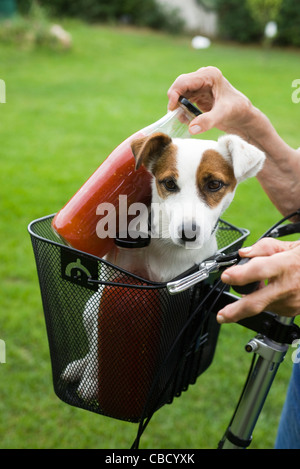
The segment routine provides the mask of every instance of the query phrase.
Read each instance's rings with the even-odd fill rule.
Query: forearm
[[[257,109],[253,107],[251,111],[251,116],[248,122],[239,132],[242,137],[259,148],[264,151],[267,157],[264,167],[257,177],[264,190],[272,202],[284,216],[300,208],[300,151],[293,149],[282,140],[267,117]]]

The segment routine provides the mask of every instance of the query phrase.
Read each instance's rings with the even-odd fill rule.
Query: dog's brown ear
[[[166,147],[172,142],[171,138],[167,135],[161,132],[157,132],[147,137],[144,137],[134,140],[131,144],[132,151],[136,161],[136,171],[143,164],[146,168],[150,170],[151,166],[155,161],[163,152]]]

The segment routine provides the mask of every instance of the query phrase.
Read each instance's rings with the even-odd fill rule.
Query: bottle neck
[[[164,116],[154,123],[146,127],[142,131],[146,136],[150,135],[155,132],[161,132],[165,133],[171,137],[176,138],[186,138],[190,137],[189,128],[189,124],[195,117],[201,113],[201,112],[188,101],[184,99],[185,103],[179,102],[179,106],[174,111],[170,111]]]

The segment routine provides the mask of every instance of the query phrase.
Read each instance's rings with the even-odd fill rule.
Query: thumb
[[[256,315],[267,309],[277,298],[277,292],[274,288],[272,284],[269,285],[241,298],[237,301],[231,304],[227,305],[221,310],[218,312],[217,319],[218,323],[227,323],[236,322],[241,320],[245,318],[251,317]]]
[[[195,118],[190,124],[189,127],[190,133],[194,135],[197,134],[205,132],[211,129],[216,126],[217,122],[217,114],[216,112],[213,108],[212,110],[204,113]]]

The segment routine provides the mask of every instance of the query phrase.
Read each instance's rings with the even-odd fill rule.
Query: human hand
[[[202,67],[198,71],[187,74],[180,75],[175,81],[168,91],[169,104],[168,105],[169,110],[174,110],[178,105],[178,100],[181,95],[195,103],[204,113],[196,118],[190,123],[190,133],[195,134],[201,133],[215,127],[228,133],[233,133],[247,138],[248,131],[247,127],[252,119],[253,106],[247,97],[233,87],[223,75],[220,70],[214,67]]]
[[[258,290],[250,294],[227,306],[218,312],[217,319],[219,323],[235,322],[247,317],[253,316],[265,310],[284,316],[294,317],[300,313],[300,241],[293,242],[281,241],[269,238],[264,238],[249,248],[241,249],[239,252],[241,257],[247,257],[252,259],[249,262],[241,266],[233,266],[223,272],[221,278],[224,283],[232,285],[245,285],[257,281],[261,282]],[[264,284],[267,279],[267,285]]]

